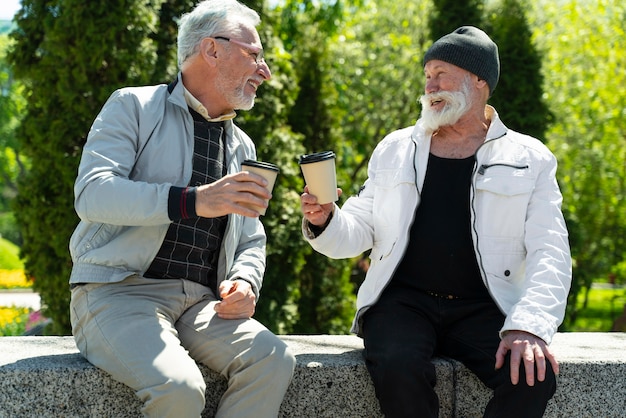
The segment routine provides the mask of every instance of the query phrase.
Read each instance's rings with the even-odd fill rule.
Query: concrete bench
[[[71,337],[0,337],[0,418],[43,417],[139,417],[140,404],[131,389],[113,380],[104,372],[94,367],[80,356]],[[353,335],[282,336],[298,358],[294,378],[281,407],[280,417],[322,417],[345,418],[382,417],[372,384],[361,356],[362,340]],[[552,346],[560,360],[561,370],[558,389],[547,410],[546,417],[606,418],[626,416],[626,333],[561,333],[556,336]],[[480,417],[492,393],[460,363],[447,359],[435,359],[438,380],[437,389],[441,404],[440,417]],[[202,417],[213,417],[218,400],[227,386],[223,377],[201,365],[207,384],[207,404]]]

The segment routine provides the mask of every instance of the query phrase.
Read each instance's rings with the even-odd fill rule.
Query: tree
[[[67,248],[70,236],[78,220],[73,210],[73,185],[81,149],[92,121],[103,103],[113,90],[125,85],[147,83],[155,75],[147,73],[146,69],[153,68],[156,60],[156,45],[148,36],[154,29],[156,21],[154,11],[159,9],[159,0],[136,2],[119,0],[89,3],[76,0],[23,0],[21,9],[16,16],[17,29],[11,33],[16,45],[9,55],[16,75],[26,86],[27,110],[16,136],[32,163],[30,170],[19,179],[15,213],[24,238],[22,250],[27,274],[34,279],[34,289],[40,293],[45,308],[44,313],[54,321],[53,333],[64,334],[69,332],[69,293],[67,284],[71,263]]]
[[[334,22],[341,18],[342,6],[340,2],[318,5],[308,1],[302,2],[287,1],[280,11],[282,20],[278,31],[281,38],[287,40],[286,46],[291,49],[298,84],[297,95],[294,105],[288,109],[287,121],[292,130],[301,135],[304,153],[333,149],[339,139],[333,134],[333,127],[338,123],[331,110],[333,101],[336,94],[328,77],[327,69],[329,65],[328,46],[336,30]],[[311,250],[301,237],[300,226],[299,197],[294,202],[296,206],[298,222],[296,226],[297,238],[304,246],[301,253],[302,267],[298,272],[297,279],[298,286],[294,295],[295,320],[288,331],[299,333],[347,333],[354,311],[354,290],[350,282],[350,273],[349,264],[342,260],[331,260]],[[299,183],[298,196],[303,184]]]
[[[357,192],[367,174],[365,169],[374,146],[389,132],[414,123],[419,113],[418,99],[423,91],[423,54],[432,41],[464,24],[483,26],[499,45],[504,73],[492,101],[509,127],[544,139],[560,160],[558,179],[561,185],[575,266],[575,277],[568,307],[568,322],[575,318],[577,293],[589,288],[593,280],[613,272],[621,273],[626,262],[626,170],[625,95],[620,93],[626,83],[625,9],[618,0],[590,2],[540,0],[527,7],[517,0],[491,1],[485,15],[482,1],[337,1],[288,0],[268,9],[258,0],[246,2],[263,15],[261,34],[274,75],[260,90],[254,110],[240,113],[237,121],[257,143],[259,159],[279,164],[281,171],[264,223],[268,234],[268,268],[256,316],[276,332],[345,332],[353,309],[353,294],[348,272],[356,261],[332,261],[313,252],[300,236],[299,195],[303,187],[296,156],[328,148],[336,151],[338,182],[346,197]],[[80,154],[90,124],[109,94],[121,86],[167,82],[175,76],[176,17],[196,4],[190,0],[116,0],[86,4],[77,0],[24,0],[11,36],[15,43],[8,56],[14,73],[13,87],[23,89],[26,111],[14,110],[22,119],[12,144],[30,169],[21,174],[18,164],[5,166],[18,178],[16,215],[24,240],[22,251],[29,275],[55,323],[57,333],[69,333],[67,280],[71,265],[66,243],[78,220],[73,210],[72,187]],[[7,109],[2,95],[0,113]]]
[[[550,104],[556,120],[545,135],[559,162],[559,179],[564,197],[563,207],[570,234],[570,242],[574,264],[574,279],[570,293],[565,328],[574,321],[578,310],[577,295],[589,290],[593,281],[607,276],[626,259],[626,112],[626,96],[622,93],[626,84],[626,10],[622,1],[614,0],[602,0],[595,2],[581,2],[570,0],[555,4],[549,1],[539,1],[532,13],[534,20],[534,36],[545,57],[544,68],[546,102]]]
[[[484,0],[433,0],[434,6],[429,25],[432,39],[436,40],[461,26],[469,25],[478,27],[482,29]]]
[[[273,196],[266,214],[262,219],[267,235],[267,266],[260,297],[256,309],[255,317],[275,333],[290,333],[299,317],[297,307],[300,290],[300,273],[305,265],[304,255],[308,250],[308,246],[301,237],[300,226],[299,194],[303,186],[296,157],[304,152],[301,135],[293,132],[287,122],[289,112],[293,105],[298,92],[297,79],[291,54],[284,48],[277,29],[280,19],[279,11],[273,9],[259,8],[253,4],[247,4],[261,12],[263,22],[259,30],[266,52],[266,59],[272,71],[272,78],[260,87],[254,109],[249,112],[241,112],[236,122],[250,135],[257,145],[257,153],[259,160],[275,163],[281,168],[273,192]]]
[[[69,294],[67,285],[71,264],[67,248],[69,238],[78,220],[73,210],[72,187],[82,147],[93,119],[112,90],[124,86],[168,82],[176,76],[176,17],[194,6],[189,0],[117,1],[89,5],[73,0],[24,0],[17,16],[17,28],[12,35],[17,44],[10,56],[17,74],[27,85],[28,107],[18,137],[33,162],[33,168],[20,179],[16,213],[25,237],[22,250],[28,274],[35,278],[34,289],[39,292],[46,307],[46,315],[54,320],[54,333],[69,334]],[[294,294],[298,292],[297,273],[303,265],[302,252],[305,247],[299,233],[298,191],[302,189],[294,157],[303,151],[296,136],[284,123],[289,105],[293,100],[290,58],[273,35],[271,26],[264,26],[263,37],[267,38],[272,62],[281,72],[262,88],[254,112],[242,112],[238,121],[259,143],[259,158],[278,163],[282,171],[265,223],[268,231],[268,272],[257,315],[276,330],[293,323]],[[259,3],[249,5],[265,13]]]
[[[498,111],[503,121],[510,128],[537,138],[544,141],[546,130],[552,118],[551,114],[543,98],[543,89],[542,58],[532,40],[532,33],[527,21],[526,12],[519,0],[502,0],[489,11],[485,30],[498,45],[501,64],[501,75],[498,85],[490,102]]]
[[[22,157],[20,145],[16,138],[16,131],[25,108],[25,100],[23,96],[24,85],[14,79],[12,71],[6,59],[6,53],[9,47],[10,41],[6,34],[1,34],[0,39],[0,151],[0,191],[0,233],[2,237],[7,239],[18,245],[22,243],[19,231],[15,224],[11,206],[17,192],[17,178],[25,172],[29,162]]]
[[[339,155],[338,166],[338,180],[345,196],[357,193],[367,176],[366,167],[373,149],[386,135],[397,129],[415,124],[419,116],[419,99],[424,90],[423,56],[430,41],[426,20],[431,13],[430,2],[401,2],[388,0],[367,2],[360,6],[350,8],[346,14],[345,22],[330,43],[330,60],[328,80],[333,83],[336,94],[331,100],[334,104],[332,111],[339,123],[333,128],[340,139],[335,148]]]

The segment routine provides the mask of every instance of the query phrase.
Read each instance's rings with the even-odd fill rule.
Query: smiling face
[[[228,57],[218,68],[218,73],[216,81],[216,89],[232,109],[248,110],[253,107],[258,87],[265,81],[270,79],[271,75],[270,69],[262,57],[262,46],[256,29],[243,27],[238,35],[229,35],[230,41],[225,39],[217,39],[227,51]]]
[[[474,80],[481,86],[486,84],[467,71],[456,66],[439,60],[431,60],[425,66],[426,85],[425,94],[419,99],[422,106],[422,113],[421,117],[423,125],[427,131],[433,132],[441,127],[453,125],[457,122],[475,106],[482,106],[476,95]]]

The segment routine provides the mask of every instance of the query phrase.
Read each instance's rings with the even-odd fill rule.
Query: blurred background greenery
[[[355,260],[330,260],[313,252],[300,238],[299,194],[303,186],[297,162],[298,154],[331,149],[337,154],[338,181],[345,197],[357,192],[365,178],[369,154],[387,132],[415,123],[420,111],[417,100],[424,88],[422,55],[434,39],[466,23],[484,28],[498,44],[503,68],[500,82],[491,101],[509,127],[541,138],[559,159],[558,179],[564,195],[563,209],[568,225],[574,263],[574,278],[562,331],[586,330],[607,331],[625,307],[623,286],[626,282],[626,35],[626,9],[622,0],[270,0],[243,1],[262,13],[263,25],[260,29],[273,79],[261,87],[255,109],[240,114],[236,121],[256,140],[260,159],[279,164],[281,172],[269,210],[263,219],[268,233],[268,267],[256,317],[277,333],[347,333],[354,311],[354,298],[363,275]],[[50,333],[69,334],[67,281],[71,264],[67,248],[69,237],[78,220],[73,209],[73,184],[81,149],[92,121],[111,91],[122,86],[170,82],[176,75],[176,17],[194,6],[191,0],[116,0],[85,3],[74,0],[25,0],[12,22],[0,22],[0,235],[18,247],[27,277],[34,277],[33,287],[41,296],[45,315],[54,320]]]

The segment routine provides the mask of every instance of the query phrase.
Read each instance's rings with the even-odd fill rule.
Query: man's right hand
[[[259,213],[255,210],[243,205],[253,205],[267,208],[269,199],[272,197],[265,187],[268,182],[261,176],[250,172],[244,171],[237,173],[228,175],[212,183],[199,186],[196,193],[196,212],[198,216],[209,218],[214,218],[230,214],[238,214],[249,217],[258,217]]]
[[[304,193],[302,193],[300,197],[301,201],[301,210],[306,220],[313,225],[320,226],[325,224],[330,214],[334,209],[334,204],[333,202],[321,205],[317,203],[317,197],[309,193],[308,186],[305,186]],[[341,196],[342,190],[338,188],[338,195]]]

